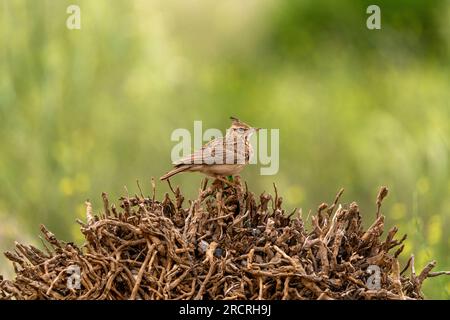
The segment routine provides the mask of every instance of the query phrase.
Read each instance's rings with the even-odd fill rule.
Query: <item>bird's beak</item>
[[[257,132],[262,128],[253,128],[255,132]]]

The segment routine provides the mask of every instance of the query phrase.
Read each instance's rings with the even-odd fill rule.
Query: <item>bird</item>
[[[241,172],[242,170],[249,161],[253,154],[253,149],[249,141],[250,137],[261,129],[253,127],[234,117],[230,117],[232,123],[225,136],[214,139],[202,146],[202,148],[189,155],[184,157],[173,163],[174,168],[162,176],[160,180],[167,180],[173,176],[182,172],[199,172],[217,179],[229,183],[222,177],[233,176]]]

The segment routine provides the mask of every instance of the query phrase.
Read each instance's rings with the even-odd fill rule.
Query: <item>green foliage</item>
[[[418,270],[430,259],[438,260],[437,269],[450,269],[449,241],[450,209],[449,136],[450,102],[449,54],[450,6],[448,1],[378,1],[382,14],[382,30],[366,29],[368,1],[235,1],[231,2],[141,1],[75,1],[81,8],[82,30],[69,30],[65,27],[67,6],[74,1],[43,1],[19,0],[2,2],[0,36],[0,219],[15,217],[22,234],[10,235],[11,222],[0,225],[0,242],[10,248],[14,239],[38,233],[38,224],[44,223],[60,237],[77,241],[80,234],[73,222],[84,215],[84,199],[93,199],[94,208],[101,209],[100,193],[107,190],[113,199],[124,193],[123,184],[132,193],[138,192],[134,180],[139,179],[146,193],[150,194],[150,176],[158,177],[170,169],[171,133],[177,127],[192,129],[194,120],[204,120],[203,127],[227,128],[230,114],[258,127],[280,129],[280,172],[275,176],[260,176],[258,166],[251,166],[242,173],[254,190],[268,190],[274,180],[287,205],[309,211],[328,198],[330,202],[341,186],[345,188],[344,200],[357,200],[367,215],[375,215],[374,197],[380,185],[388,185],[391,192],[383,207],[389,226],[395,225],[408,234],[406,253],[416,253]],[[448,277],[428,282],[425,292],[429,298],[450,298]],[[202,176],[195,174],[175,176],[172,183],[179,184],[188,195],[195,196]],[[156,183],[159,195],[169,190],[166,184]]]

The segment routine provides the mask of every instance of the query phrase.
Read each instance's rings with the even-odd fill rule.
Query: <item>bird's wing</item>
[[[207,162],[207,160],[212,153],[212,150],[217,149],[216,146],[221,145],[223,145],[224,141],[224,137],[220,137],[218,138],[210,141],[206,144],[199,150],[198,150],[191,154],[181,158],[177,161],[172,164],[176,165],[176,166],[184,164],[203,164]]]
[[[189,155],[184,157],[173,163],[176,167],[185,164],[207,164],[220,163],[222,164],[231,162],[232,163],[238,163],[238,160],[243,159],[248,160],[245,143],[244,145],[238,143],[236,139],[225,139],[224,136],[216,139],[212,140],[206,144],[200,149]],[[240,156],[238,157],[235,156],[236,152]]]

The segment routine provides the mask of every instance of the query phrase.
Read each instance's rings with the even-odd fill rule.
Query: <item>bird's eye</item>
[[[246,130],[243,128],[238,128],[238,130],[237,128],[238,132],[242,133]]]

